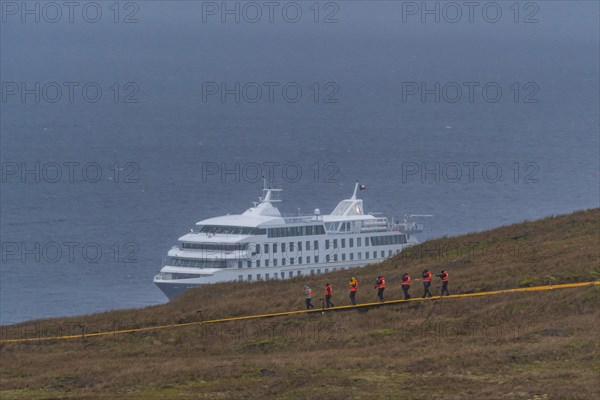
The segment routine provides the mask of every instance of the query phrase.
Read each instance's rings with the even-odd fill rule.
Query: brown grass
[[[0,344],[0,398],[5,399],[109,398],[144,399],[184,398],[189,399],[287,399],[325,397],[332,399],[364,398],[441,399],[487,398],[500,399],[530,399],[545,396],[549,399],[588,399],[600,397],[599,333],[600,291],[597,287],[402,304],[366,311],[354,310],[330,314],[303,315],[267,320],[231,323],[54,343]],[[360,280],[359,300],[372,301],[375,297],[372,281],[382,273],[388,282],[387,298],[401,298],[400,277],[406,270],[414,279],[425,266],[437,273],[442,266],[449,270],[451,294],[533,285],[595,280],[600,273],[600,208],[568,215],[503,227],[490,231],[426,242],[386,262],[358,270],[334,273],[305,280],[319,293],[326,280],[334,284],[336,305],[348,304],[346,284],[351,273]],[[223,284],[192,290],[169,304],[136,310],[115,311],[81,317],[34,321],[2,329],[2,338],[78,333],[80,324],[86,325],[86,332],[199,320],[199,308],[206,319],[303,308],[302,280]],[[413,296],[421,296],[421,287],[416,281],[411,291]]]

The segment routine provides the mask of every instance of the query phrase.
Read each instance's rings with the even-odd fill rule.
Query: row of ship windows
[[[222,261],[191,259],[173,257],[168,261],[168,265],[173,266],[201,268],[226,268],[226,263]],[[253,261],[249,260],[245,261],[237,261],[238,268],[243,268],[244,264],[249,268],[254,267],[269,267],[272,260],[272,267],[278,267],[278,259],[269,260],[269,259],[261,260],[260,259]],[[306,261],[306,264],[310,264],[313,259],[311,256],[304,257],[301,256],[297,257],[281,258],[281,266],[286,266],[289,259],[289,265],[302,264]],[[339,261],[338,253],[331,255],[326,255],[325,262],[335,262]],[[364,254],[366,259],[370,259],[372,253],[372,259],[376,259],[378,252],[374,251],[370,252],[366,251]],[[393,254],[397,254],[399,250],[394,251],[388,249],[387,254],[388,258]],[[362,260],[363,252],[357,252],[356,260]],[[350,261],[355,260],[355,253],[349,253],[348,257]],[[386,257],[386,251],[382,250],[379,253],[381,258]],[[347,261],[346,254],[342,252],[341,257],[341,261]],[[314,255],[314,263],[319,263],[319,255]]]
[[[220,234],[243,235],[267,235],[271,238],[298,236],[321,235],[326,234],[323,224],[318,225],[312,225],[272,228],[262,228],[235,226],[205,225],[200,227],[199,232],[209,234]]]
[[[297,236],[322,235],[326,233],[323,225],[308,225],[304,226],[287,227],[273,228],[269,228],[267,231],[267,237],[271,238]]]
[[[180,248],[185,249],[192,249],[214,251],[222,251],[227,252],[240,251],[244,251],[248,249],[248,243],[237,243],[233,244],[215,243],[198,243],[184,242],[180,244]]]
[[[251,281],[255,280],[259,281],[264,280],[277,279],[294,278],[292,277],[302,276],[302,271],[284,271],[280,272],[268,273],[263,274],[259,273],[254,275],[252,274],[247,274],[245,279],[244,275],[238,275],[238,281],[245,281],[243,280]],[[186,274],[178,273],[172,275],[170,279],[185,279],[196,278],[199,276],[196,274]],[[311,269],[308,274],[304,274],[312,276],[330,272],[330,268],[318,268],[316,269]],[[331,271],[334,272],[338,270],[338,268],[332,268]],[[339,270],[345,270],[347,267],[340,267]]]
[[[230,226],[208,225],[200,226],[199,233],[216,234],[221,234],[244,235],[266,235],[266,229],[264,228],[247,227],[237,226]]]
[[[201,260],[199,259],[189,259],[172,257],[168,260],[167,265],[172,266],[188,267],[197,268],[226,268],[226,263],[223,261]]]
[[[238,261],[238,268],[243,268],[245,262],[247,268],[258,267],[262,266],[267,267],[271,266],[269,261],[273,262],[272,267],[278,267],[278,259],[269,260],[269,259],[261,260],[265,262],[263,264],[260,259],[255,261],[247,260],[249,261]],[[289,265],[295,265],[297,260],[297,264],[303,264],[304,258],[302,257],[289,257]],[[338,254],[332,255],[334,256],[326,255],[325,262],[335,262],[339,261]],[[398,250],[393,251],[388,249],[387,254],[389,258],[392,254],[396,254],[400,251]],[[382,250],[381,249],[379,258],[386,258],[386,251]],[[365,260],[370,259],[371,252],[364,252]],[[378,251],[372,251],[372,259],[378,258]],[[355,260],[355,253],[349,253],[349,260],[351,261]],[[281,266],[286,266],[287,260],[286,258],[281,258]],[[356,260],[362,260],[362,252],[358,252]],[[341,261],[346,261],[346,253],[341,253]],[[311,264],[311,256],[306,256],[306,264]],[[314,263],[319,263],[319,256],[314,256]]]
[[[225,244],[219,243],[195,243],[185,242],[181,244],[181,248],[186,249],[193,249],[219,251],[243,251],[248,249],[248,243]],[[365,246],[377,246],[397,244],[403,244],[407,243],[406,235],[403,234],[399,235],[393,235],[366,237],[364,239]],[[263,244],[263,253],[269,253],[271,249],[273,253],[277,253],[280,245],[281,252],[286,252],[286,248],[292,253],[296,248],[299,252],[303,250],[303,242],[299,241],[298,242]],[[340,248],[346,248],[347,243],[349,248],[353,248],[356,242],[356,247],[362,247],[362,237],[356,238],[348,238],[348,241],[344,238],[339,239]],[[338,239],[327,239],[325,242],[325,249],[328,249],[332,246],[338,249]],[[312,250],[319,250],[319,241],[315,240],[312,244]],[[311,241],[305,241],[305,250],[311,250]],[[254,253],[261,253],[260,245],[257,245]]]
[[[302,271],[282,271],[282,272],[273,274],[267,273],[264,274],[264,280],[279,279],[292,278],[296,276],[302,276]],[[319,268],[310,270],[309,276],[312,276],[330,272],[330,268],[325,268],[323,269]],[[248,274],[246,279],[244,279],[244,275],[238,275],[238,281],[242,281],[246,280],[249,281],[253,281],[253,274]],[[255,280],[259,281],[263,280],[263,275],[259,273],[255,275]],[[337,268],[332,268],[332,272],[337,271]],[[339,270],[345,270],[345,267],[340,267]]]
[[[399,235],[391,235],[381,236],[365,237],[364,242],[365,246],[379,246],[397,244],[406,244],[407,240],[406,235],[401,234]],[[303,250],[303,243],[299,240],[298,242],[263,244],[263,252],[268,254],[271,248],[273,253],[277,253],[280,244],[281,252],[291,251],[290,252]],[[330,249],[332,244],[334,249],[338,249],[338,239],[327,239],[325,242],[325,249]],[[355,238],[348,238],[348,247],[353,249],[355,242]],[[346,248],[346,238],[340,238],[339,243],[341,248]],[[356,240],[356,247],[362,247],[362,238],[358,237]],[[319,250],[319,243],[316,239],[313,243],[313,250]],[[306,250],[311,250],[311,242],[306,240],[305,245]],[[256,253],[260,253],[260,246],[257,246]]]

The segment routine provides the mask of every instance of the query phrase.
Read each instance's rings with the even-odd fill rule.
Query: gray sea
[[[281,210],[292,213],[330,212],[339,200],[349,197],[357,180],[367,188],[360,193],[366,210],[399,217],[407,213],[435,215],[421,220],[426,227],[420,239],[459,234],[599,206],[599,36],[599,2],[585,1],[479,2],[468,7],[462,2],[343,1],[317,2],[95,1],[66,6],[63,2],[2,1],[0,36],[1,219],[0,324],[8,324],[36,318],[83,314],[113,309],[146,306],[167,302],[163,294],[151,283],[170,247],[201,218],[245,211],[260,193],[262,175],[283,189]]]

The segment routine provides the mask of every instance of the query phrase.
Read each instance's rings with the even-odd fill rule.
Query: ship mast
[[[354,191],[352,197],[349,199],[353,200],[356,200],[357,193],[359,185],[358,181],[356,181]]]

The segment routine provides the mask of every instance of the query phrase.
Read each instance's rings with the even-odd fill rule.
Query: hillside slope
[[[597,286],[584,288],[461,299],[446,299],[400,304],[380,308],[212,325],[72,341],[0,345],[0,398],[5,399],[107,398],[148,399],[170,398],[209,399],[286,399],[324,397],[332,399],[374,398],[379,399],[462,399],[466,398],[531,399],[545,395],[549,399],[588,399],[600,397],[599,352],[600,291]],[[169,304],[136,310],[115,311],[79,317],[34,321],[2,329],[2,339],[78,333],[82,324],[91,332],[303,308],[302,286],[306,281],[320,296],[326,280],[335,286],[334,304],[348,304],[346,285],[351,273],[360,280],[359,302],[374,301],[373,280],[380,274],[387,278],[386,299],[401,298],[400,277],[406,271],[416,278],[425,267],[438,274],[441,267],[450,271],[450,293],[465,293],[543,284],[598,280],[600,272],[600,208],[452,238],[443,238],[423,243],[383,263],[350,272],[342,271],[316,277],[253,283],[219,284],[191,291]],[[415,298],[422,294],[419,282],[414,282],[411,292]]]

